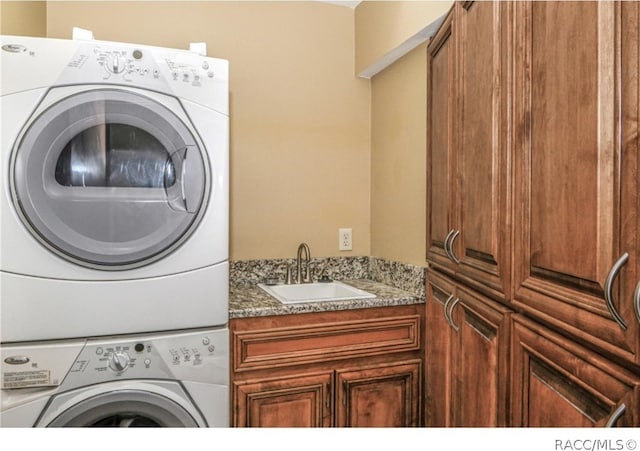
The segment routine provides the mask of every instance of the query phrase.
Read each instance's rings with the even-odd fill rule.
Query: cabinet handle
[[[459,264],[460,260],[456,257],[453,249],[453,245],[457,237],[459,236],[460,232],[459,230],[456,230],[449,240],[449,254],[451,259],[454,263]]]
[[[640,323],[640,282],[638,282],[634,294],[634,308],[637,321]]]
[[[627,326],[625,322],[617,311],[613,303],[613,284],[621,268],[628,260],[629,254],[625,252],[613,266],[610,271],[605,282],[604,291],[604,295],[607,307],[610,313],[610,314],[623,330],[627,330]]]
[[[453,258],[450,252],[449,247],[449,241],[452,235],[455,231],[454,229],[451,229],[445,238],[444,243],[444,250],[447,256],[450,260],[453,260]]]
[[[450,320],[448,313],[448,309],[449,303],[453,300],[454,296],[455,295],[451,294],[444,304],[444,316],[447,321],[452,328],[451,318]]]
[[[448,317],[449,323],[451,326],[456,332],[459,331],[459,327],[454,323],[452,315],[453,315],[453,311],[458,303],[460,302],[460,298],[456,298],[451,304],[448,310]]]
[[[605,427],[609,428],[614,427],[617,422],[620,418],[625,412],[627,406],[623,403],[613,412],[607,422],[606,421]]]

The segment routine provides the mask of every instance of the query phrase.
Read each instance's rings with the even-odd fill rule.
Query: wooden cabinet
[[[514,319],[512,368],[513,402],[511,425],[517,427],[568,427],[609,426],[637,426],[640,422],[640,375],[615,364],[596,353],[573,342],[528,319],[517,315]]]
[[[302,427],[354,426],[359,427],[405,427],[422,425],[422,391],[424,316],[421,306],[415,305],[318,313],[235,319],[230,322],[232,346],[232,411],[233,426]]]
[[[327,427],[331,425],[332,387],[333,374],[329,372],[315,374],[295,374],[280,378],[257,381],[250,381],[235,386],[237,399],[242,400],[236,404],[235,421],[235,426],[242,427],[250,426],[257,427]]]
[[[640,377],[640,150],[640,4],[636,2],[457,2],[428,47],[427,258],[429,264],[426,313],[426,423],[438,426],[483,425],[543,426],[638,425],[638,381]],[[512,315],[518,318],[510,340]]]
[[[634,2],[516,2],[514,26],[516,38],[514,96],[514,293],[513,305],[542,321],[596,346],[615,358],[640,364],[638,315],[640,310],[634,291],[640,277],[639,262],[638,158],[638,4]]]
[[[422,362],[418,360],[399,362],[387,365],[383,364],[367,368],[343,369],[336,371],[336,377],[338,393],[336,399],[336,426],[343,427],[412,427],[419,426],[420,414],[420,405],[419,401]]]
[[[435,427],[458,426],[464,427],[493,426],[502,427],[508,425],[508,397],[510,310],[495,302],[442,276],[430,272],[428,279],[427,294],[426,341],[425,350],[426,424]]]
[[[449,239],[454,228],[453,206],[454,177],[453,173],[454,137],[453,127],[454,107],[454,70],[455,40],[452,33],[454,15],[452,11],[447,17],[428,47],[428,95],[427,120],[427,259],[444,270],[455,271],[455,262],[449,255]]]
[[[503,57],[502,47],[509,41],[502,38],[508,7],[500,2],[465,2],[456,4],[428,48],[428,156],[427,160],[428,202],[428,243],[427,258],[434,267],[463,281],[495,299],[505,299],[510,288],[510,250],[508,177],[509,171],[505,123],[507,119],[507,59]]]

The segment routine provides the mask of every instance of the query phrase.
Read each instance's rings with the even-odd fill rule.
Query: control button
[[[213,78],[214,77],[214,73],[213,71],[209,71],[207,75],[208,75],[209,78]]]
[[[148,368],[150,367],[151,361],[150,359],[145,359],[144,362],[145,367]]]
[[[209,69],[209,63],[207,61],[203,61],[202,65],[202,69],[207,70]]]
[[[210,352],[214,352],[215,351],[215,347],[214,345],[210,345],[208,348],[209,353]]]
[[[206,346],[210,344],[210,339],[208,337],[204,337],[202,340],[202,344]]]
[[[126,370],[129,366],[130,362],[130,357],[126,352],[122,351],[115,351],[111,356],[109,363],[109,367],[113,370],[117,372],[121,372]]]
[[[132,54],[133,58],[137,59],[137,60],[141,59],[143,55],[142,51],[135,49]]]
[[[189,80],[189,75],[188,73],[184,73],[183,76],[183,81],[188,82]]]
[[[135,351],[138,352],[143,352],[145,348],[144,344],[142,343],[137,343],[134,347]]]
[[[174,80],[177,80],[178,76],[178,73],[174,71],[173,73],[172,71],[172,76]]]
[[[153,71],[153,76],[154,78],[158,78],[159,76],[159,72],[157,69]]]

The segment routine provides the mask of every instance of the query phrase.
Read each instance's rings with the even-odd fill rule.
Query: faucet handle
[[[291,269],[290,265],[287,262],[286,267],[286,271],[285,284],[290,285],[292,284],[292,280]]]
[[[308,283],[312,282],[311,277],[311,268],[310,270],[311,263],[309,262],[307,262],[303,279],[303,283]]]

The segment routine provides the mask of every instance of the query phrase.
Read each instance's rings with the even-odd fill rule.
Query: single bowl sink
[[[328,302],[332,301],[356,299],[375,298],[375,295],[340,282],[335,281],[331,282],[324,282],[288,285],[273,285],[257,284],[260,288],[284,304],[319,302]]]

